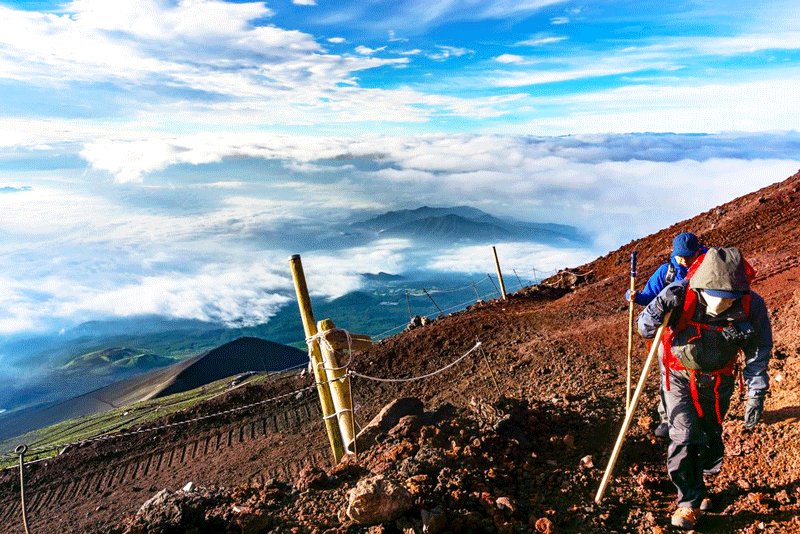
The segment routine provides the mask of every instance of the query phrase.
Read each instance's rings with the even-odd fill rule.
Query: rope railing
[[[172,428],[236,412],[241,411],[302,394],[316,388],[316,384],[273,397],[245,405],[232,408],[211,414],[196,417],[189,419],[146,428],[142,428],[135,430],[126,432],[111,434],[107,434],[87,439],[74,442],[60,444],[37,449],[31,449],[27,451],[28,456],[33,456],[49,452],[79,447],[91,443],[115,439]],[[34,460],[24,464],[27,465],[41,460]],[[4,468],[11,469],[15,467]]]
[[[458,364],[475,351],[483,344],[479,340],[474,346],[457,359],[441,368],[426,374],[413,377],[403,378],[383,378],[366,375],[352,370],[348,370],[348,374],[352,376],[378,382],[384,382],[399,383],[416,381],[426,379],[440,374]]]
[[[431,318],[453,310],[462,308],[479,301],[496,296],[493,291],[487,293],[479,294],[476,299],[472,299],[455,305],[443,308],[441,312],[426,314],[420,316]],[[382,332],[371,336],[374,339],[383,339],[393,332],[402,330],[408,326],[408,322],[403,323]]]
[[[464,286],[453,288],[434,288],[436,287],[419,289],[406,289],[406,290],[410,296],[419,297],[426,297],[426,291],[432,294],[437,294],[454,293],[471,289],[475,286],[486,282],[486,279],[480,279],[473,281],[469,284]]]

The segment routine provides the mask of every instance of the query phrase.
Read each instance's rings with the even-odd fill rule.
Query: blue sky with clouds
[[[401,239],[324,248],[309,234],[343,220],[386,210],[427,205],[470,204],[497,215],[573,224],[594,233],[596,242],[584,251],[560,251],[519,244],[504,249],[508,263],[558,267],[583,260],[794,173],[799,168],[800,66],[800,15],[795,1],[578,2],[553,0],[327,1],[96,0],[0,2],[0,292],[0,336],[67,326],[83,320],[148,313],[222,321],[262,322],[287,301],[286,254],[301,252],[308,258],[309,279],[325,274],[325,283],[312,284],[320,295],[335,295],[358,288],[363,270],[400,272],[418,263],[441,270],[482,271],[472,250],[454,247],[437,257],[415,258]]]

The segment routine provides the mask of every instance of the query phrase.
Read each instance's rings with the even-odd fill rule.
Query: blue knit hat
[[[690,258],[696,254],[700,248],[700,244],[697,236],[689,232],[683,232],[676,236],[673,241],[673,246],[672,255]]]

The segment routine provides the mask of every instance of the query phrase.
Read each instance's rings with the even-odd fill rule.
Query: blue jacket
[[[749,320],[755,332],[755,338],[752,343],[742,347],[744,358],[743,376],[748,388],[750,397],[760,397],[765,395],[769,388],[769,380],[767,372],[768,363],[771,357],[773,342],[772,331],[767,309],[763,298],[756,293],[751,291],[751,299]],[[667,311],[672,310],[682,310],[686,291],[692,291],[687,287],[689,282],[685,280],[670,284],[642,311],[638,318],[638,328],[640,335],[646,338],[652,338],[661,324]],[[680,313],[671,316],[670,325],[675,325]],[[707,319],[713,318],[703,316]]]
[[[671,256],[669,262],[661,265],[650,277],[646,285],[641,291],[637,291],[635,298],[635,303],[644,306],[648,305],[667,285],[666,278],[670,264],[675,268],[675,278],[671,281],[676,282],[683,280],[688,272],[688,268],[679,265],[675,260],[674,256]]]

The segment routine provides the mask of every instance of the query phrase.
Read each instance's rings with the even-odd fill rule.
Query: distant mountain
[[[388,273],[382,271],[378,273],[362,273],[361,276],[366,280],[374,282],[382,282],[399,281],[405,279],[405,277],[401,275],[397,275]]]
[[[475,208],[464,206],[436,208],[426,206],[411,210],[391,211],[361,222],[354,223],[350,226],[356,230],[373,232],[380,236],[402,237],[425,241],[447,241],[478,242],[518,240],[554,244],[569,242],[580,242],[585,239],[576,228],[566,225],[547,223],[531,223],[508,218],[501,219]]]
[[[97,374],[109,373],[124,369],[139,371],[163,367],[177,362],[173,359],[161,356],[145,350],[121,347],[123,348],[109,348],[82,354],[72,359],[60,368],[66,371],[73,372],[87,372]]]
[[[270,372],[281,370],[307,362],[307,356],[305,352],[292,347],[253,337],[243,337],[178,363],[109,385],[70,399],[45,406],[36,406],[0,415],[0,439],[5,439],[68,419],[98,413],[144,400],[166,396],[196,388],[223,378],[249,371]]]

